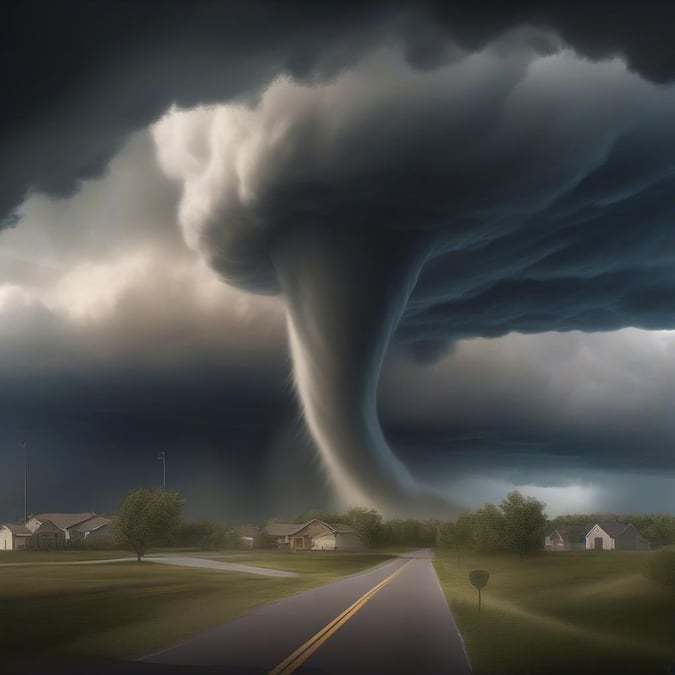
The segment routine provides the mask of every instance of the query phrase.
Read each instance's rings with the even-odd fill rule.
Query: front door
[[[596,537],[594,540],[594,548],[597,550],[602,550],[603,548],[603,538],[601,537]]]

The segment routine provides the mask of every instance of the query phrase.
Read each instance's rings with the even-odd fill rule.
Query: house
[[[9,524],[0,525],[0,551],[5,550],[19,550],[29,548],[29,542],[33,533],[22,524]]]
[[[26,527],[34,533],[45,521],[50,521],[60,529],[62,530],[65,536],[65,541],[69,543],[71,533],[70,528],[83,523],[97,516],[97,514],[90,512],[82,513],[43,513],[32,516],[26,523]]]
[[[32,527],[21,524],[5,524],[0,527],[0,550],[41,549],[60,549],[65,547],[66,536],[64,531],[50,520],[46,519],[38,524],[33,522]]]
[[[66,542],[66,533],[60,527],[50,520],[46,519],[32,531],[32,535],[29,541],[29,547],[37,549],[45,549],[49,550],[65,548]]]
[[[281,523],[271,523],[264,529],[265,534],[272,537],[277,548],[287,548],[293,550],[358,550],[364,547],[359,537],[351,527],[343,524],[327,523],[316,518],[303,524]]]
[[[564,526],[549,529],[545,535],[545,550],[554,551],[587,550],[649,550],[651,546],[649,542],[640,534],[632,523],[613,521],[589,522],[580,525]]]
[[[586,535],[586,548],[597,550],[650,550],[650,543],[642,537],[632,523],[608,521],[602,521],[594,524],[589,530]]]
[[[84,544],[103,543],[107,543],[112,541],[112,519],[102,516],[95,516],[83,522],[68,527],[66,531],[69,537],[70,543],[73,546]]]
[[[589,525],[574,525],[570,526],[561,526],[547,531],[545,539],[545,550],[560,551],[583,550],[586,548],[586,541],[585,536],[589,529]]]

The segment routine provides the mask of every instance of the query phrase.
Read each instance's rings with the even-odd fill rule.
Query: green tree
[[[140,563],[148,546],[165,543],[178,531],[180,524],[180,514],[185,501],[179,492],[160,489],[152,490],[141,488],[130,492],[122,502],[120,509],[113,522],[113,532],[116,543],[135,552]]]
[[[473,535],[476,546],[480,552],[487,553],[493,553],[506,549],[506,543],[505,520],[503,513],[493,504],[485,504],[482,508],[477,510],[473,516]]]
[[[511,491],[500,504],[500,508],[503,514],[504,534],[509,547],[517,551],[521,559],[527,554],[543,549],[544,534],[546,526],[546,517],[544,513],[545,504],[532,497],[525,498],[519,491]]]
[[[382,541],[384,530],[381,514],[372,509],[367,509],[363,507],[354,507],[347,512],[348,522],[366,546],[377,546]]]

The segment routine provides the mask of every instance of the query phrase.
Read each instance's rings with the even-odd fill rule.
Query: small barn
[[[293,550],[356,550],[364,548],[362,541],[351,527],[343,524],[327,523],[316,518],[303,524],[281,523],[271,523],[265,529],[265,534],[272,537],[277,548],[287,548]]]
[[[29,548],[32,533],[25,525],[9,523],[0,526],[0,551],[5,550],[20,550]]]

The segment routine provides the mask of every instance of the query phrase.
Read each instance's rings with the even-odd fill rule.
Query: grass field
[[[174,643],[204,629],[226,621],[256,606],[370,567],[387,560],[388,556],[349,554],[335,556],[307,554],[290,555],[277,552],[252,552],[245,560],[237,557],[236,562],[251,562],[301,572],[297,578],[274,578],[211,570],[131,562],[86,566],[34,565],[0,567],[0,653],[7,658],[46,654],[88,654],[117,657],[134,656]],[[45,555],[54,561],[77,558],[76,552],[55,552]]]
[[[545,673],[626,673],[631,675],[668,672],[667,667],[675,657],[673,651],[675,612],[674,599],[642,576],[650,554],[638,552],[579,552],[546,554],[521,561],[515,556],[469,556],[463,559],[459,570],[454,552],[439,550],[434,563],[440,580],[467,646],[475,675],[521,675]],[[468,581],[469,569],[485,568],[490,574],[488,585],[483,591],[483,612],[477,613],[477,592]]]
[[[118,550],[86,550],[68,549],[52,551],[30,549],[26,550],[0,551],[0,565],[8,563],[30,563],[53,562],[62,562],[84,560],[110,559],[112,558],[131,557],[134,555],[130,551]]]

